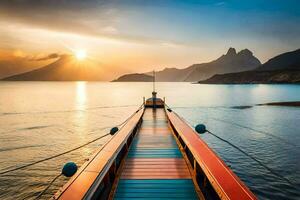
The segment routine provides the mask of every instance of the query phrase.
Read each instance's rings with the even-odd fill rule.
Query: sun
[[[84,60],[87,56],[86,50],[82,49],[75,51],[75,56],[77,60]]]

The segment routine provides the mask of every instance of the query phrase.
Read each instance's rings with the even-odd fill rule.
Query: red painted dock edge
[[[192,128],[185,123],[183,119],[182,119],[173,112],[170,112],[166,110],[167,116],[170,123],[174,128],[185,143],[191,151],[193,155],[207,177],[211,184],[218,194],[221,199],[236,200],[253,200],[257,199],[256,197],[249,189],[231,170],[203,140],[199,136]]]
[[[112,159],[119,149],[124,143],[130,135],[132,131],[136,126],[140,120],[143,115],[144,108],[142,108],[126,123],[122,129],[116,134],[93,155],[77,172],[68,182],[64,187],[57,192],[53,198],[53,199],[68,200],[76,200],[83,199],[92,185],[96,180],[99,175],[105,170]]]

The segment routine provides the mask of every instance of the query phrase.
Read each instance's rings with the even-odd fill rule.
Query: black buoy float
[[[207,130],[206,131],[206,126],[203,124],[198,124],[197,126],[196,124],[195,130],[197,133],[202,134],[206,132]]]
[[[118,127],[114,127],[110,130],[110,134],[113,135],[117,132],[118,132],[119,128],[118,130]]]
[[[64,176],[69,177],[73,176],[77,171],[78,167],[77,166],[74,162],[69,162],[67,163],[63,166],[62,173]]]

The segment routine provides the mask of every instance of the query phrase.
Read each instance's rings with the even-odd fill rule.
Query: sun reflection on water
[[[75,133],[77,137],[78,143],[80,143],[86,139],[85,136],[86,136],[87,128],[87,114],[85,111],[86,109],[87,99],[86,82],[82,81],[78,81],[77,83],[76,81],[75,92],[76,90],[75,99],[75,107],[76,113],[74,116],[74,122],[73,120],[74,126],[74,133]]]
[[[86,105],[87,96],[86,95],[86,82],[78,81],[80,82],[76,82],[76,108],[80,110],[83,109],[85,109]]]

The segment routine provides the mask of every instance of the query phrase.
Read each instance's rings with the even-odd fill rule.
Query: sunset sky
[[[110,69],[116,73],[133,72],[141,72],[168,67],[184,68],[194,63],[206,62],[214,59],[225,53],[230,46],[234,47],[238,50],[248,48],[263,62],[280,53],[300,48],[300,0],[253,0],[249,1],[233,0],[222,1],[218,0],[181,1],[177,0],[142,1],[136,0],[129,1],[123,0],[84,1],[76,0],[0,0],[0,59],[8,59],[9,56],[16,57],[47,60],[49,56],[53,58],[57,55],[85,50],[88,58],[98,65]],[[108,75],[107,79],[112,78]]]

